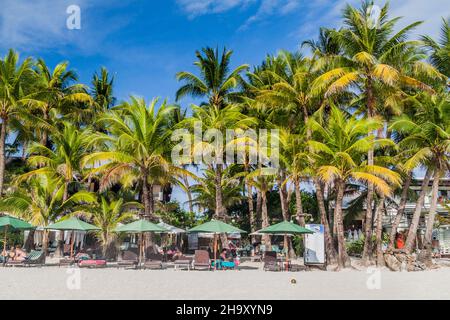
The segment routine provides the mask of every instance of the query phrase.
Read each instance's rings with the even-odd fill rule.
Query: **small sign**
[[[325,264],[326,260],[325,259],[325,248],[324,229],[324,225],[320,224],[307,224],[305,227],[315,232],[314,233],[305,235],[305,243],[304,264]]]

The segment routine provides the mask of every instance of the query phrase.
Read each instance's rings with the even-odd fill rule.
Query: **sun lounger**
[[[273,251],[266,251],[263,259],[264,265],[263,267],[264,271],[280,271],[281,269],[277,259],[277,253]]]
[[[194,259],[193,266],[195,270],[202,269],[206,269],[210,270],[211,268],[211,263],[209,255],[209,252],[205,250],[196,250],[195,253]]]
[[[70,266],[76,263],[76,262],[75,258],[64,257],[59,260],[58,265],[59,267],[66,266]]]
[[[81,268],[104,268],[108,265],[107,264],[106,260],[102,259],[98,259],[94,260],[95,259],[91,259],[89,260],[80,260],[78,263],[78,267]]]
[[[192,265],[192,258],[184,256],[179,256],[174,262],[174,270],[176,270],[179,268],[186,268],[189,270],[191,269]]]
[[[132,251],[128,250],[127,250],[123,252],[123,253],[117,264],[117,267],[131,267],[135,268],[137,266],[138,262],[138,254]]]
[[[153,254],[149,254],[145,262],[143,263],[142,268],[145,269],[163,269],[164,267],[163,260],[164,256],[162,254],[158,254],[152,253]]]

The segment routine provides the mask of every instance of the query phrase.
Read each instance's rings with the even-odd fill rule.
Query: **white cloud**
[[[256,11],[247,19],[241,28],[244,28],[253,23],[274,15],[284,15],[290,13],[299,7],[301,0],[177,0],[177,4],[181,7],[182,11],[191,19],[202,15],[223,13],[235,9],[246,9],[251,5],[256,7]]]

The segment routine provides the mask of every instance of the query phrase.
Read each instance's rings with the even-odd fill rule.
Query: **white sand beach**
[[[348,270],[337,272],[312,271],[302,272],[266,272],[260,269],[252,269],[259,264],[246,263],[247,268],[239,271],[176,271],[172,269],[162,270],[128,270],[112,268],[100,269],[88,269],[48,267],[36,268],[0,268],[0,281],[2,285],[0,292],[0,299],[150,299],[296,299],[450,299],[450,291],[448,287],[450,280],[450,268],[444,267],[433,270],[418,272],[395,272],[373,269],[369,271]],[[294,278],[296,283],[291,283]]]

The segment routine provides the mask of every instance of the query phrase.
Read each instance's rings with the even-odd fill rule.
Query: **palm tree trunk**
[[[48,133],[46,129],[43,129],[40,143],[43,145],[47,147],[48,141]],[[49,118],[48,111],[46,110],[44,110],[43,114],[43,118],[47,123]]]
[[[33,250],[35,246],[34,245],[34,241],[35,229],[31,229],[30,231],[29,229],[29,233],[25,242],[24,247],[25,251],[29,252],[29,251]]]
[[[222,182],[222,169],[223,169],[221,164],[217,164],[216,166],[215,175],[215,194],[216,192],[215,199],[216,204],[215,211],[215,215],[217,219],[224,219],[226,214],[226,210],[223,206]]]
[[[428,258],[426,260],[427,265],[431,265],[432,249],[432,233],[436,214],[438,201],[438,192],[440,179],[442,175],[441,171],[437,168],[434,173],[432,188],[432,194],[430,208],[427,219],[425,236],[424,241],[424,248],[428,254],[424,255]]]
[[[265,191],[261,192],[262,204],[262,228],[265,228],[269,226],[269,220],[267,204],[267,195]],[[270,252],[271,244],[271,240],[270,235],[265,234],[262,238],[263,238],[263,242],[267,249],[268,247]]]
[[[376,209],[376,252],[377,256],[376,263],[378,267],[381,267],[385,265],[384,256],[383,257],[382,246],[382,224],[384,209],[384,205],[385,197],[381,195],[378,205]]]
[[[44,260],[48,253],[48,230],[44,229],[43,232],[43,237],[42,250],[44,253]]]
[[[427,168],[427,171],[423,180],[419,197],[417,201],[411,224],[408,233],[405,245],[405,250],[410,254],[413,250],[413,245],[416,239],[418,226],[423,206],[426,193],[428,189],[428,185],[431,175],[431,170]]]
[[[287,221],[289,220],[289,214],[287,200],[287,194],[286,185],[283,185],[284,176],[285,175],[281,173],[277,175],[277,181],[280,199],[282,214],[284,220]]]
[[[297,177],[295,180],[294,178],[294,183],[296,202],[296,218],[300,226],[304,227],[305,225],[305,218],[302,203],[302,199],[300,185],[300,181]]]
[[[3,118],[3,119],[0,130],[0,198],[2,197],[3,193],[4,184],[5,166],[5,156],[6,158],[5,150],[6,136],[7,120]]]
[[[247,183],[246,185],[247,191],[247,199],[249,210],[249,218],[251,234],[257,230],[256,222],[256,218],[254,209],[253,196],[252,187],[251,185]],[[253,244],[254,240],[254,236],[251,237],[251,241]]]
[[[345,237],[343,223],[343,215],[342,208],[343,200],[344,196],[345,182],[339,179],[336,183],[337,190],[336,195],[335,212],[335,216],[337,231],[338,253],[338,269],[345,268],[350,266],[350,262],[349,258],[347,254],[345,243]]]
[[[186,192],[188,199],[189,212],[194,212],[192,200],[192,194],[189,188],[189,182],[188,177],[184,175],[183,178],[183,182],[186,188]]]
[[[329,263],[336,263],[337,254],[334,246],[329,223],[325,206],[324,196],[322,186],[320,182],[317,177],[314,177],[313,180],[315,186],[318,205],[321,219],[321,222],[324,226],[324,230],[325,246],[327,258]]]
[[[408,174],[408,175],[403,186],[403,188],[399,205],[396,216],[392,225],[392,229],[390,234],[389,243],[389,249],[393,249],[397,231],[397,229],[403,216],[408,198],[408,193],[412,180],[412,172]]]
[[[154,195],[149,193],[154,191],[149,189],[148,178],[147,170],[141,168],[141,172],[142,190],[142,201],[144,205],[144,218],[150,220],[152,215],[152,206],[150,202],[150,198]]]

